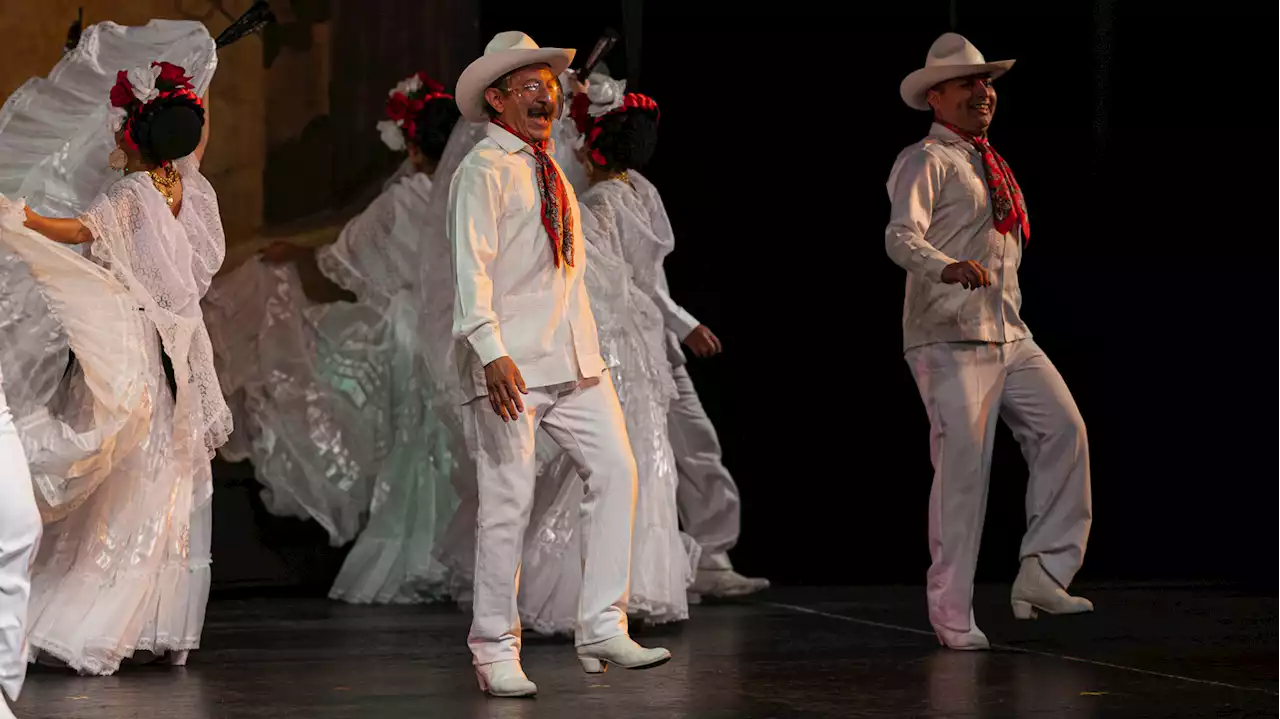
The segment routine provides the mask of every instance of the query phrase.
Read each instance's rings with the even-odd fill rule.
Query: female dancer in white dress
[[[230,459],[251,459],[272,513],[312,518],[326,528],[335,547],[356,541],[330,591],[330,598],[357,603],[410,603],[439,597],[445,589],[444,570],[432,555],[439,528],[451,517],[457,504],[450,478],[455,465],[448,432],[438,416],[436,387],[418,352],[416,287],[423,220],[432,189],[431,177],[459,114],[455,101],[429,78],[420,72],[396,85],[387,103],[387,119],[377,125],[388,148],[409,153],[408,171],[399,171],[369,207],[346,226],[335,243],[317,249],[280,241],[214,284],[205,306],[223,374],[235,380],[224,384],[242,432],[223,452]]]
[[[206,110],[200,96],[217,64],[212,41],[199,23],[153,23],[143,28],[125,28],[107,23],[87,29],[79,47],[61,61],[44,85],[28,83],[0,112],[0,147],[23,144],[21,120],[63,104],[76,105],[93,89],[110,113],[96,111],[71,130],[63,151],[100,147],[102,133],[116,142],[109,164],[126,174],[81,208],[76,194],[92,181],[79,172],[44,180],[32,195],[42,206],[82,211],[78,218],[54,219],[19,203],[0,201],[0,240],[27,262],[77,358],[49,402],[17,420],[47,526],[33,569],[28,638],[31,646],[86,674],[110,674],[137,651],[164,654],[180,665],[199,644],[208,592],[212,485],[209,459],[231,432],[231,418],[220,391],[199,303],[226,252],[215,191],[198,171],[208,133]],[[192,79],[180,65],[158,62],[104,76],[106,63],[160,50],[198,70]],[[63,158],[57,169],[89,167],[86,157]],[[83,247],[89,259],[44,239]],[[51,167],[46,161],[32,171],[33,178]],[[100,124],[110,114],[114,133]]]
[[[588,260],[586,282],[603,349],[619,394],[639,471],[628,615],[654,623],[679,621],[688,618],[686,591],[700,550],[677,529],[675,460],[667,437],[666,412],[675,390],[668,361],[661,315],[646,294],[636,287],[623,245],[648,222],[635,217],[634,190],[623,181],[627,169],[644,165],[656,144],[657,107],[650,101],[634,95],[626,106],[622,84],[594,74],[584,91],[576,94],[582,126],[589,134],[599,127],[595,142],[582,148],[608,160],[604,165],[583,164],[590,188],[579,197]],[[539,468],[532,519],[526,535],[518,601],[522,624],[541,634],[572,633],[581,574],[578,523],[583,488],[573,464],[550,441],[538,442]],[[441,558],[461,581],[471,573],[475,512],[461,508],[441,548]],[[563,119],[553,128],[557,157],[571,156],[580,134]],[[459,487],[464,503],[474,491]],[[465,607],[468,597],[459,595]]]
[[[637,252],[663,254],[670,250],[651,232],[649,214],[627,174],[644,165],[652,155],[657,141],[658,107],[651,99],[639,94],[624,94],[622,84],[596,74],[584,94],[575,95],[573,115],[582,138],[579,153],[590,187],[579,199],[588,256],[586,281],[604,352],[617,387],[639,471],[638,491],[634,526],[629,615],[659,624],[688,618],[686,590],[692,579],[699,548],[679,531],[676,504],[677,475],[667,430],[667,409],[676,392],[666,352],[666,336],[660,311],[639,285]],[[525,557],[520,600],[522,612],[539,631],[566,632],[572,625],[574,610],[571,600],[581,576],[570,551],[559,555],[544,551]],[[552,460],[540,478],[542,492],[555,490],[556,496],[537,524],[559,530],[541,536],[563,535],[576,524],[581,488],[564,461]]]

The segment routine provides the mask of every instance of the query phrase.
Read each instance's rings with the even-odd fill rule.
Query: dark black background
[[[606,58],[611,72],[657,100],[664,114],[659,152],[646,174],[662,192],[679,240],[667,264],[674,296],[722,337],[726,353],[690,366],[744,497],[743,535],[734,557],[740,569],[786,583],[921,582],[927,563],[925,512],[931,475],[925,414],[899,349],[903,272],[884,256],[885,179],[896,154],[927,131],[928,118],[902,105],[897,84],[922,64],[930,42],[951,28],[969,37],[989,59],[1017,58],[1019,64],[996,85],[1001,97],[991,138],[1015,170],[1029,201],[1034,233],[1023,263],[1024,317],[1065,377],[1089,425],[1096,520],[1082,579],[1216,579],[1274,584],[1277,465],[1271,463],[1271,327],[1276,289],[1275,179],[1274,8],[1261,5],[996,2],[786,3],[666,2],[643,3],[642,34]],[[626,32],[623,3],[481,1],[482,39],[502,30],[523,29],[541,44],[579,47],[584,55],[606,24]],[[1015,571],[1026,473],[1017,444],[1000,428],[979,579],[1009,580]]]
[[[885,179],[898,151],[925,135],[930,119],[903,106],[897,88],[939,34],[953,28],[973,41],[989,59],[1017,58],[1019,64],[996,84],[1001,97],[991,136],[1027,194],[1034,233],[1021,267],[1025,318],[1071,387],[1090,430],[1095,523],[1081,580],[1231,581],[1275,592],[1277,471],[1270,437],[1276,244],[1274,9],[1256,3],[1164,4],[1091,0],[1061,3],[968,0],[828,5],[807,0],[768,4],[620,0],[582,1],[451,0],[413,15],[435,18],[414,57],[395,62],[356,42],[333,62],[380,103],[388,77],[402,77],[405,63],[422,62],[448,84],[496,31],[522,29],[542,44],[589,49],[606,25],[623,32],[623,42],[607,59],[611,72],[660,102],[663,115],[659,152],[645,173],[661,189],[679,241],[667,265],[674,296],[722,337],[725,355],[690,367],[743,495],[743,535],[733,555],[739,569],[785,584],[921,583],[927,566],[926,507],[931,476],[927,420],[899,347],[904,273],[884,256]],[[344,553],[328,547],[319,525],[267,515],[249,466],[218,463],[214,546],[217,589],[286,587],[324,594]],[[979,580],[1008,582],[1016,570],[1027,471],[1016,444],[1002,426],[997,441]],[[341,25],[365,17],[363,42],[399,33],[357,13]]]

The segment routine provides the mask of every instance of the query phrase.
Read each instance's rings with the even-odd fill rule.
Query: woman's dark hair
[[[600,131],[590,143],[592,161],[599,167],[611,173],[643,168],[653,156],[657,142],[658,117],[656,113],[644,110],[630,110],[608,114],[600,118],[595,125]],[[595,131],[594,127],[588,130],[588,139]],[[602,156],[605,163],[599,162]]]
[[[439,162],[455,125],[462,115],[453,97],[439,97],[426,102],[418,114],[414,126],[414,135],[411,139],[425,156],[434,162]]]
[[[142,107],[131,121],[132,135],[145,162],[160,164],[184,157],[192,153],[200,143],[204,122],[204,109],[190,97],[178,95],[170,97],[162,97]]]

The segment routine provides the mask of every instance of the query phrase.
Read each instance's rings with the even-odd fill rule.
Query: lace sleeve
[[[94,237],[89,252],[129,291],[158,332],[174,369],[177,386],[177,412],[182,417],[183,437],[175,433],[175,451],[196,453],[201,443],[207,455],[226,441],[233,423],[215,373],[212,347],[201,311],[200,300],[225,251],[215,197],[203,177],[196,173],[184,185],[184,200],[194,204],[183,208],[177,223],[161,196],[144,177],[134,174],[119,180],[92,203],[81,219]]]
[[[426,175],[415,173],[396,182],[376,198],[365,211],[348,223],[335,243],[316,251],[317,266],[327,278],[357,296],[361,302],[381,306],[400,291],[412,288],[418,280],[422,240],[432,183]]]
[[[200,172],[200,163],[197,159],[194,153],[174,161],[174,165],[184,178],[192,174],[196,174]]]
[[[143,223],[141,206],[135,187],[125,179],[112,184],[104,193],[97,196],[79,219],[91,233],[93,239],[88,248],[89,255],[111,271],[114,254],[110,246],[110,237],[128,237],[141,230]],[[125,242],[125,247],[133,244]]]
[[[376,278],[385,277],[388,273],[389,256],[386,245],[395,223],[394,186],[381,194],[362,212],[347,223],[334,243],[318,250],[316,254],[317,266],[330,281],[355,294],[363,302],[371,302],[375,293],[385,295],[377,290],[379,284]]]
[[[612,205],[598,193],[589,192],[580,200],[582,231],[586,246],[587,260],[586,279],[591,307],[599,332],[607,353],[616,357],[616,353],[608,347],[623,330],[621,322],[624,315],[629,281],[629,269],[618,254],[617,220]]]
[[[183,208],[178,217],[186,232],[191,251],[191,272],[197,297],[203,297],[207,292],[214,276],[222,266],[226,256],[226,242],[216,195],[212,186],[199,170],[199,164],[192,154],[177,162],[183,181]]]

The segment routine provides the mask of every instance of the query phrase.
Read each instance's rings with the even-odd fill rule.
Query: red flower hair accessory
[[[116,81],[109,93],[113,132],[123,130],[124,142],[136,150],[138,146],[133,132],[133,123],[141,112],[153,103],[178,97],[186,98],[197,107],[203,107],[201,99],[193,92],[192,78],[187,76],[184,68],[164,61],[151,63],[150,67],[118,71]]]
[[[403,151],[407,146],[407,140],[415,136],[417,117],[428,102],[440,99],[453,99],[452,95],[445,93],[442,85],[424,73],[420,71],[397,84],[390,92],[385,108],[386,119],[376,123],[383,143],[394,151]]]

